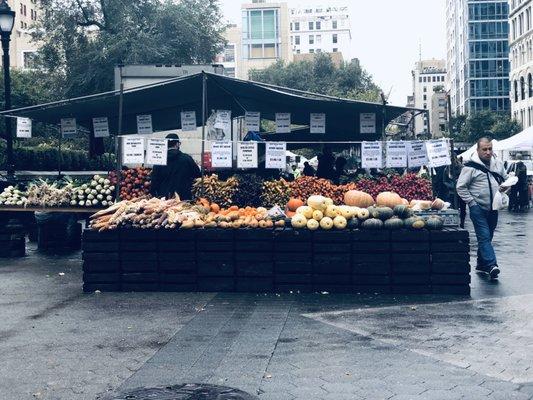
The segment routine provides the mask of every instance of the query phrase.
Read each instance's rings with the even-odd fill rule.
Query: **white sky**
[[[376,83],[388,94],[391,89],[390,103],[394,105],[405,106],[406,98],[412,91],[411,71],[419,57],[419,45],[422,45],[422,59],[437,58],[446,59],[445,18],[445,0],[332,0],[314,1],[288,0],[289,7],[301,5],[321,4],[326,5],[349,5],[352,31],[352,53],[349,58],[359,58],[361,64],[373,77]],[[240,26],[242,0],[220,0],[222,11],[228,20]]]

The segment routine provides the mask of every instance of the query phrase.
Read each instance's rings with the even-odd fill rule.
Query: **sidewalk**
[[[513,215],[502,213],[495,243],[502,270],[500,281],[494,284],[473,273],[471,298],[438,296],[284,295],[140,293],[100,294],[81,294],[80,254],[58,257],[46,256],[33,252],[22,260],[0,260],[0,377],[0,398],[7,400],[36,399],[73,400],[102,398],[113,391],[123,391],[131,388],[184,383],[209,383],[237,388],[265,399],[533,399],[533,213]]]

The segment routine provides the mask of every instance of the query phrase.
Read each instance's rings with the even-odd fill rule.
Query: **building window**
[[[320,30],[321,28],[321,22],[319,21],[318,20],[315,24],[316,30]]]
[[[334,53],[338,52],[338,48],[333,48],[332,51]]]
[[[338,43],[338,36],[337,34],[333,34],[332,41],[334,43]]]
[[[518,102],[518,83],[515,79],[514,84],[514,97],[515,103]]]
[[[295,22],[294,25],[294,29],[295,31],[299,31],[300,29],[300,24],[299,22]]]
[[[446,100],[444,99],[439,99],[438,102],[439,107],[446,107]]]
[[[439,128],[441,132],[445,132],[446,128],[445,124],[441,124],[440,123]]]
[[[295,43],[295,45],[300,45],[300,36],[296,36],[294,37]]]
[[[335,20],[333,20],[332,23],[332,29],[337,29],[338,25],[337,21]]]
[[[521,77],[520,80],[520,84],[521,100],[525,100],[525,82],[524,77]]]
[[[290,26],[290,31],[293,31],[293,24],[291,21]]]
[[[313,30],[314,28],[314,23],[315,22],[311,21],[309,23],[309,30]]]
[[[309,35],[309,44],[314,44],[314,35]]]
[[[427,92],[427,88],[425,85],[423,88],[423,92],[426,93]]]
[[[424,104],[423,107],[425,109],[427,109],[427,104]]]
[[[224,50],[224,62],[235,62],[235,46],[234,44],[230,44],[226,46]]]
[[[528,96],[529,98],[533,97],[533,78],[531,73],[529,74],[528,75]]]
[[[422,77],[419,77],[419,83],[422,83]]]
[[[434,75],[432,78],[433,83],[434,82],[436,82],[436,78]]]
[[[314,49],[310,49],[309,52],[309,53],[313,54],[315,52]]]
[[[296,52],[296,54],[300,54],[301,53],[300,49],[297,49]]]
[[[316,51],[316,53],[321,53],[322,50],[319,48],[317,48]]]
[[[316,35],[316,44],[321,44],[321,35]]]
[[[426,83],[427,81],[427,77],[423,77],[423,82]]]

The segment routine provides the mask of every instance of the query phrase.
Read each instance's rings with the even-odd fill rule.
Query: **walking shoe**
[[[475,269],[476,269],[476,272],[487,273],[487,275],[490,271],[489,268],[485,266],[477,265]]]
[[[489,274],[491,279],[497,279],[499,274],[500,274],[500,270],[497,265],[491,266]]]

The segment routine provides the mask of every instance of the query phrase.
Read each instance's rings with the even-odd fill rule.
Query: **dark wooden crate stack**
[[[81,223],[75,223],[71,225],[66,223],[50,222],[38,224],[38,236],[37,240],[38,242],[38,249],[43,251],[54,250],[79,250],[81,245],[82,227]]]
[[[21,257],[25,256],[26,250],[26,239],[23,226],[10,221],[5,221],[0,228],[0,258]]]
[[[83,270],[83,288],[85,292],[92,292],[97,290],[104,291],[118,291],[122,290],[122,285],[120,253],[120,244],[119,231],[96,232],[98,231],[85,230],[83,236],[82,248]]]
[[[206,229],[170,231],[126,230],[103,233],[86,231],[84,235],[84,290],[165,291],[287,292],[374,293],[415,294],[469,294],[470,277],[468,232],[462,230],[450,229],[434,232],[425,230],[375,231],[321,231],[284,229]]]

